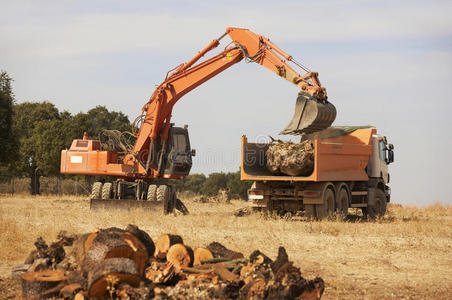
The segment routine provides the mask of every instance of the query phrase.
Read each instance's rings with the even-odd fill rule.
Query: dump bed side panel
[[[358,181],[369,180],[365,170],[370,158],[372,151],[372,145],[371,141],[372,135],[376,133],[376,129],[370,128],[368,129],[359,129],[345,136],[325,139],[315,139],[314,145],[315,149],[315,163],[313,173],[309,176],[275,176],[267,170],[265,153],[268,148],[268,144],[256,143],[248,143],[246,136],[242,136],[242,157],[241,180],[268,181]]]

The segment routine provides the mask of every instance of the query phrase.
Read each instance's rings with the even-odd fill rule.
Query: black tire
[[[157,198],[156,196],[157,201],[162,202],[168,199],[170,195],[169,192],[169,187],[166,185],[159,185],[157,189]]]
[[[157,201],[162,202],[163,202],[163,210],[164,214],[168,214],[170,211],[170,190],[168,186],[166,185],[159,185],[157,189]]]
[[[337,211],[342,218],[346,218],[348,214],[349,202],[349,194],[346,188],[342,187],[339,191],[336,198],[336,205]]]
[[[335,197],[334,192],[331,188],[327,188],[324,193],[323,196],[323,204],[317,204],[315,205],[316,215],[317,219],[321,220],[322,219],[328,218],[332,218],[334,213],[335,207]]]
[[[157,185],[153,184],[151,184],[148,186],[147,195],[147,201],[157,201]]]
[[[90,199],[101,199],[102,193],[102,182],[96,182],[94,183],[93,183],[91,192]]]
[[[376,189],[374,194],[372,196],[376,198],[374,199],[369,199],[369,203],[367,209],[368,216],[372,219],[374,219],[379,218],[384,216],[386,212],[386,207],[387,205],[385,193],[380,189]]]
[[[112,184],[111,182],[107,182],[103,184],[102,189],[102,196],[101,196],[103,200],[106,200],[111,199],[112,191]]]
[[[305,209],[305,216],[309,219],[314,219],[316,218],[315,209],[315,205],[313,204],[306,204],[304,205]]]

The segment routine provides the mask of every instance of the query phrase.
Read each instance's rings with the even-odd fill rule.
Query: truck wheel
[[[316,204],[315,207],[316,213],[316,217],[320,220],[326,218],[330,218],[334,215],[334,210],[335,198],[333,190],[331,188],[327,188],[324,193],[323,198],[323,204]]]
[[[95,182],[92,186],[92,190],[91,192],[90,199],[99,199],[101,198],[102,190],[102,182]]]
[[[340,214],[342,218],[343,218],[347,217],[348,213],[349,203],[349,194],[346,188],[341,188],[337,196],[336,203],[338,213]]]
[[[102,199],[105,200],[111,199],[112,189],[112,184],[111,182],[107,182],[103,184],[102,191]]]
[[[150,201],[156,201],[157,199],[157,185],[153,184],[151,184],[148,186],[147,195],[147,200]]]
[[[306,204],[304,205],[305,209],[305,215],[308,219],[312,219],[316,218],[314,204]]]
[[[374,194],[373,195],[374,199],[369,199],[369,203],[367,209],[368,216],[372,219],[376,219],[378,217],[382,217],[385,215],[386,211],[386,204],[387,206],[385,193],[380,189],[376,189]]]

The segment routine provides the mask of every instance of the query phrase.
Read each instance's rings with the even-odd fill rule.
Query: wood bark
[[[172,245],[177,244],[183,244],[183,238],[178,235],[166,234],[162,234],[164,235],[160,235],[155,244],[155,251],[154,256],[159,259],[165,259],[167,255],[168,251]]]
[[[63,272],[56,271],[52,270],[43,270],[45,271],[29,272],[25,273],[21,275],[22,293],[23,298],[41,298],[44,293],[49,290],[56,287],[67,279]],[[49,297],[54,296],[53,293],[46,296]],[[59,294],[57,290],[55,294]]]
[[[217,257],[226,258],[230,260],[239,259],[244,257],[242,253],[230,250],[221,244],[217,242],[213,242],[207,246],[207,249],[211,251],[214,257]]]
[[[147,249],[135,236],[128,232],[115,228],[111,228],[109,229],[99,231],[93,240],[91,245],[85,255],[83,261],[82,269],[84,273],[86,273],[99,265],[104,259],[113,258],[130,258],[135,262],[140,275],[143,275],[148,258]]]
[[[135,225],[129,224],[126,228],[125,230],[129,232],[140,240],[146,248],[149,256],[153,256],[155,251],[155,245],[151,237],[144,231],[140,229]]]
[[[110,258],[103,261],[95,268],[88,273],[88,298],[102,298],[107,296],[112,289],[121,282],[125,282],[134,287],[138,287],[141,280],[141,278],[139,274],[134,261],[127,258]]]

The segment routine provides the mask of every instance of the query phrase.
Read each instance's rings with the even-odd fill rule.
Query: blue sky
[[[320,74],[320,80],[327,88],[330,100],[338,110],[337,125],[373,125],[396,146],[396,162],[390,166],[394,202],[419,205],[439,202],[452,204],[450,189],[452,163],[449,157],[452,147],[451,121],[449,114],[452,110],[452,1],[446,1],[187,1],[19,1],[0,0],[0,68],[8,71],[15,80],[13,88],[18,102],[50,100],[61,109],[76,113],[100,105],[124,112],[133,120],[168,70],[189,59],[229,26],[244,27],[268,37],[287,52]],[[245,133],[251,141],[269,135],[275,136],[287,124],[293,113],[297,88],[257,65],[242,62],[219,75],[182,98],[175,107],[172,118],[178,125],[189,124],[192,144],[198,150],[193,172],[235,171],[240,162],[240,136]],[[218,51],[228,43],[223,42]]]

